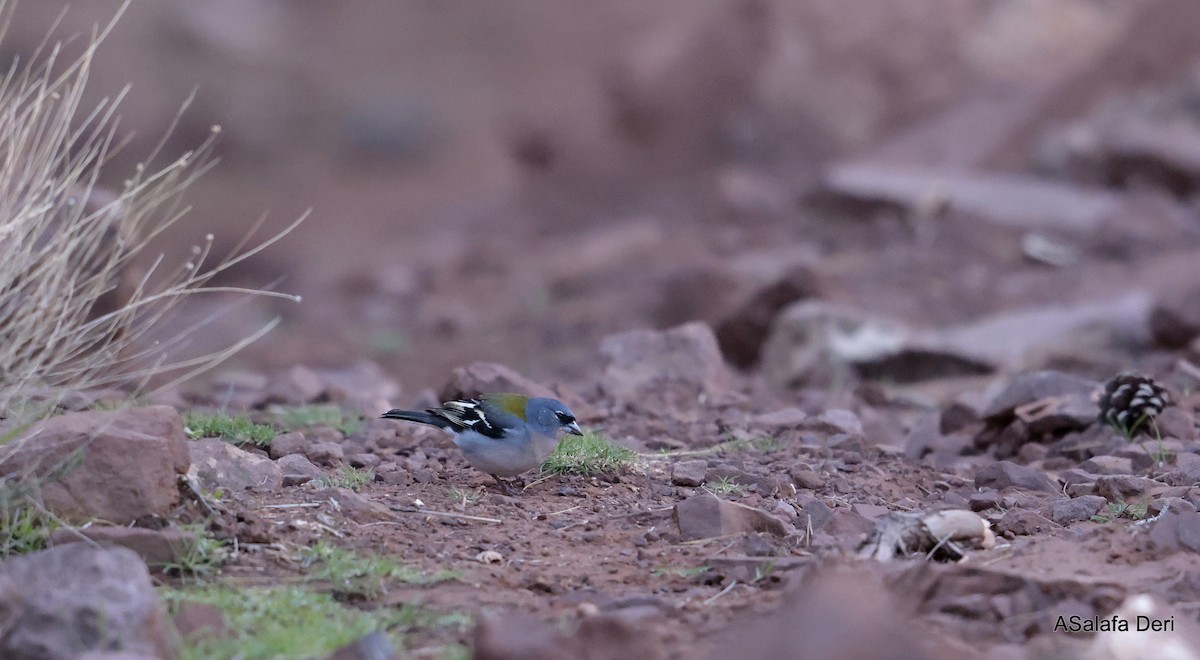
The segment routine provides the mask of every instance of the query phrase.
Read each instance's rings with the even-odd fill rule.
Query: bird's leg
[[[504,480],[494,474],[490,474],[500,487],[502,493],[506,495],[513,495],[519,492],[511,483]]]

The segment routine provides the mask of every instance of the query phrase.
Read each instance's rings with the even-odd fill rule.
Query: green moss
[[[250,443],[263,448],[269,447],[278,431],[269,425],[255,423],[243,415],[233,416],[223,413],[204,414],[189,412],[184,418],[185,430],[191,439],[216,437],[237,444]]]
[[[558,474],[594,475],[607,472],[618,472],[626,470],[633,466],[638,454],[632,450],[615,445],[598,434],[587,433],[582,436],[569,435],[563,438],[555,450],[545,461],[542,466],[542,472]]]

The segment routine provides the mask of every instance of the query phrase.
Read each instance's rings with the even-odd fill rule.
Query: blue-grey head
[[[549,436],[556,436],[561,433],[567,433],[575,435],[583,435],[573,412],[563,403],[555,399],[544,397],[534,397],[527,401],[525,412],[525,419],[532,429],[539,433]]]

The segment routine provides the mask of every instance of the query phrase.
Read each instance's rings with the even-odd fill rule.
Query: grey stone
[[[1105,475],[1128,474],[1133,473],[1133,461],[1129,458],[1107,455],[1102,456],[1097,456],[1087,460],[1080,464],[1079,468],[1095,475]]]
[[[1056,492],[1060,490],[1058,484],[1043,472],[1026,466],[1018,465],[1009,461],[1001,461],[984,467],[976,473],[975,484],[977,488],[993,488],[997,490],[1004,490],[1011,487],[1017,487],[1035,491]]]
[[[1095,494],[1105,497],[1109,502],[1122,502],[1145,493],[1151,489],[1163,486],[1163,483],[1150,478],[1130,475],[1109,475],[1098,477],[1095,483]]]
[[[1092,495],[1083,496],[1069,499],[1059,500],[1052,505],[1050,518],[1056,523],[1064,525],[1079,521],[1089,520],[1103,508],[1107,501],[1103,497]]]
[[[238,448],[220,439],[210,438],[189,442],[189,448],[193,462],[188,474],[197,479],[202,488],[209,492],[221,489],[226,491],[255,490],[263,492],[273,492],[282,486],[282,472],[279,466],[267,457]]]
[[[298,454],[290,454],[280,457],[276,462],[282,473],[282,485],[287,486],[294,486],[303,484],[323,476],[322,470],[311,462],[305,456]]]

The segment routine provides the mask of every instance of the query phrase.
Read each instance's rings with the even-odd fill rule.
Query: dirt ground
[[[1177,620],[1177,634],[1199,653],[1200,545],[1190,538],[1199,501],[1194,393],[1200,384],[1195,291],[1200,285],[1199,13],[1189,0],[1144,2],[774,2],[770,0],[593,3],[577,12],[525,3],[509,11],[440,3],[215,4],[204,10],[180,2],[133,7],[109,44],[114,53],[98,83],[124,76],[157,88],[128,118],[151,136],[174,90],[202,78],[208,86],[176,142],[219,120],[228,129],[221,166],[195,187],[196,217],[163,247],[179,251],[213,227],[229,243],[266,207],[277,227],[310,206],[314,216],[284,242],[218,284],[278,286],[304,295],[304,304],[250,303],[225,314],[189,347],[210,351],[278,316],[282,326],[216,373],[165,398],[184,409],[225,408],[265,416],[261,383],[234,397],[232,382],[270,383],[297,365],[328,371],[379,368],[283,403],[330,401],[366,421],[359,432],[305,428],[309,444],[323,439],[380,460],[357,508],[310,484],[228,494],[212,533],[240,543],[222,575],[253,584],[301,574],[295,551],[320,539],[458,578],[428,585],[390,584],[385,594],[353,601],[365,609],[418,601],[437,613],[467,612],[482,625],[410,631],[410,657],[435,657],[446,644],[475,644],[481,658],[588,648],[580,657],[1103,657],[1126,658],[1100,634],[1055,630],[1059,617],[1108,617],[1131,596],[1151,593]],[[447,437],[374,417],[389,407],[434,404],[460,368],[482,361],[507,366],[574,405],[582,425],[641,453],[636,468],[614,475],[536,477],[520,495],[504,495],[462,460]],[[1171,451],[1163,462],[1093,419],[1098,409],[1011,421],[1021,406],[1079,394],[1059,381],[997,412],[997,397],[1012,383],[1044,369],[1101,383],[1122,371],[1146,374],[1171,389],[1180,421],[1161,435]],[[955,562],[858,560],[859,545],[889,513],[971,509],[990,522],[998,541]],[[668,330],[696,320],[713,329],[719,358],[645,355],[666,380],[632,384],[612,366],[631,359],[604,339],[632,329]],[[675,507],[715,489],[717,497],[766,512],[779,529],[684,539]],[[980,476],[1003,460],[1042,475],[1051,488]],[[193,302],[165,333],[198,322],[228,299]],[[702,485],[680,485],[675,465],[702,460]],[[1068,501],[1103,496],[1092,513],[1065,514]]]

